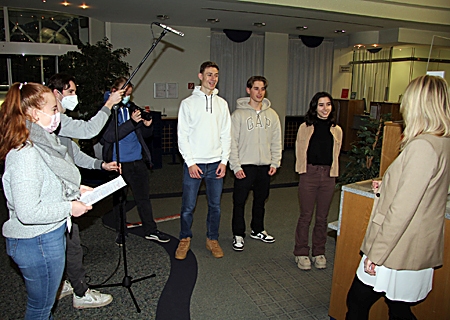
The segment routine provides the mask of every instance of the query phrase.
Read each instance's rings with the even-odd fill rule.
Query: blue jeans
[[[191,237],[192,239],[192,232],[191,228],[193,219],[193,214],[196,204],[199,187],[204,178],[206,185],[206,192],[208,203],[208,212],[206,224],[207,228],[206,236],[211,240],[217,240],[219,236],[220,212],[220,204],[223,185],[223,178],[217,179],[216,171],[221,161],[213,163],[205,164],[196,164],[203,172],[200,179],[190,178],[187,164],[184,164],[183,177],[183,189],[181,215],[181,224],[180,239]]]
[[[20,269],[25,281],[28,296],[27,307],[25,317],[26,320],[42,320],[52,319],[51,310],[55,302],[57,291],[61,283],[65,262],[65,248],[66,242],[65,235],[66,223],[60,227],[51,232],[28,239],[6,238],[7,254],[13,259]]]

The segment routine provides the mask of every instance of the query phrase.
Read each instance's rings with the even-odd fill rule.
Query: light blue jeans
[[[193,220],[193,212],[195,208],[200,184],[204,178],[206,185],[206,192],[208,203],[208,211],[206,224],[207,228],[206,236],[211,240],[217,240],[219,236],[220,213],[221,215],[220,206],[221,197],[223,186],[223,178],[217,179],[216,171],[221,161],[208,164],[196,164],[203,172],[200,179],[190,178],[187,164],[184,164],[183,171],[183,189],[181,215],[181,224],[180,239],[191,237],[192,239],[192,232],[191,228]]]
[[[64,223],[61,227],[51,232],[28,239],[6,238],[7,254],[13,259],[20,269],[25,281],[28,296],[27,307],[25,317],[26,320],[44,320],[52,319],[51,310],[55,302],[56,294],[61,282],[65,264],[65,251],[66,241],[65,234],[66,224]]]

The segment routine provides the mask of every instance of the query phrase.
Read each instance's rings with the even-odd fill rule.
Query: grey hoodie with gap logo
[[[252,164],[253,165],[269,165],[277,169],[280,165],[282,154],[282,148],[281,127],[279,118],[276,112],[271,107],[270,100],[263,98],[261,111],[258,112],[249,105],[250,97],[245,97],[237,100],[237,108],[233,113],[231,117],[232,127],[231,131],[232,135],[230,161],[230,168],[236,173],[242,169],[242,165]]]

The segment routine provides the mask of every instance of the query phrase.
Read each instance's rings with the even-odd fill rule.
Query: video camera
[[[141,116],[144,120],[148,121],[152,120],[152,116],[151,113],[133,103],[130,103],[129,108],[132,114],[135,110],[139,110],[141,112]]]

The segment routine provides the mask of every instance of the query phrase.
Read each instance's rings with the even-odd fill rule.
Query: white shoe
[[[311,268],[311,262],[308,256],[295,256],[295,262],[296,262],[299,269],[304,270],[310,270]]]
[[[57,298],[57,300],[59,300],[69,295],[73,294],[73,288],[68,280],[64,280],[58,291]]]
[[[236,251],[243,251],[244,249],[244,238],[241,236],[234,236],[233,239],[233,249]]]
[[[113,299],[112,295],[100,293],[99,291],[95,290],[88,289],[83,297],[79,297],[74,294],[73,295],[73,307],[78,309],[91,308],[102,307],[107,305],[111,303]]]
[[[270,235],[264,230],[265,231],[258,232],[260,233],[256,233],[253,231],[251,232],[250,237],[254,239],[260,240],[266,243],[271,243],[275,242],[275,238],[274,237]]]
[[[312,257],[312,261],[317,269],[325,269],[326,267],[326,259],[324,255],[317,255],[319,256]]]

